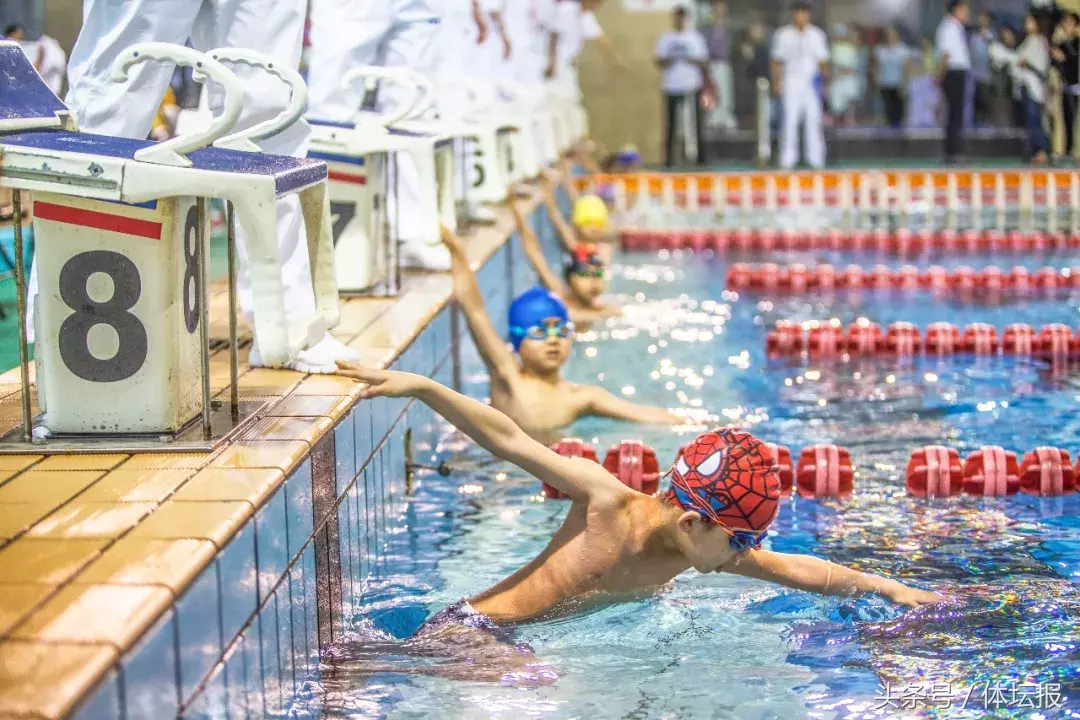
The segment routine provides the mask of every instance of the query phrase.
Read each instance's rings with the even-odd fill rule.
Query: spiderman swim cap
[[[718,428],[702,434],[681,450],[671,471],[671,486],[667,495],[668,501],[686,510],[697,512],[706,520],[718,524],[731,538],[732,547],[738,550],[759,547],[778,512],[780,491],[779,468],[766,445],[746,431],[732,428]]]
[[[560,323],[569,322],[569,311],[564,301],[548,289],[537,286],[525,291],[511,302],[508,313],[509,337],[516,352],[532,327],[543,327],[548,319],[554,319]]]

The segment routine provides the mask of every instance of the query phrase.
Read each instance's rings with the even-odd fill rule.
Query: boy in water
[[[568,305],[571,317],[577,325],[582,326],[606,317],[622,315],[621,307],[603,302],[602,296],[606,288],[606,264],[600,256],[594,244],[577,244],[569,253],[561,280],[547,263],[537,237],[522,215],[516,201],[512,199],[508,202],[515,218],[525,253],[543,285],[558,296]]]
[[[419,375],[377,370],[342,362],[340,373],[368,384],[360,397],[413,397],[425,403],[492,454],[515,465],[571,497],[572,503],[563,523],[546,548],[528,564],[489,589],[449,607],[426,622],[416,637],[461,635],[474,642],[481,632],[499,638],[510,626],[557,617],[653,593],[691,567],[701,573],[728,572],[820,594],[850,596],[873,592],[899,604],[914,606],[943,600],[938,595],[808,556],[777,553],[759,547],[779,509],[779,470],[766,446],[746,431],[722,427],[702,434],[680,452],[670,474],[670,490],[651,497],[625,487],[599,464],[585,459],[562,457],[534,440],[504,414]]]
[[[482,296],[460,239],[444,227],[443,240],[450,252],[455,296],[491,377],[491,405],[503,412],[532,436],[547,442],[555,442],[560,438],[562,429],[582,416],[592,415],[655,424],[682,424],[684,419],[662,408],[638,405],[621,399],[599,387],[571,383],[561,378],[560,370],[569,357],[574,330],[569,310],[559,297],[546,288],[536,287],[522,293],[511,304],[509,311],[510,339],[515,352],[511,352],[496,331],[484,306]]]

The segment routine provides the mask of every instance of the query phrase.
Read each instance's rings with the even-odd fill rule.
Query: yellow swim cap
[[[609,220],[608,211],[606,205],[602,199],[595,195],[589,194],[580,196],[575,203],[573,210],[572,221],[575,226],[598,229],[603,230],[607,228]]]

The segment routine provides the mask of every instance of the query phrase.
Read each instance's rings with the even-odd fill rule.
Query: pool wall
[[[415,462],[428,462],[438,455],[441,425],[425,405],[408,399],[379,399],[355,402],[319,438],[247,521],[237,525],[210,562],[156,623],[125,653],[73,714],[81,720],[187,717],[265,717],[285,715],[303,684],[317,672],[319,653],[346,632],[355,611],[364,604],[366,583],[383,561],[387,535],[402,522],[408,499],[405,474],[405,435],[410,431]],[[389,367],[422,374],[451,386],[458,385],[459,341],[469,333],[453,302],[446,302]],[[515,232],[477,270],[477,280],[498,332],[505,334],[507,307],[512,297],[536,281]],[[553,225],[541,207],[529,217],[550,261],[557,263],[561,254]]]

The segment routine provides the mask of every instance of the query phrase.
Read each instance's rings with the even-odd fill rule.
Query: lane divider
[[[623,249],[629,251],[650,251],[687,249],[697,251],[713,250],[718,253],[791,251],[872,252],[902,257],[915,257],[927,252],[939,254],[999,254],[1016,255],[1057,253],[1080,249],[1080,233],[1050,232],[1039,230],[930,230],[886,229],[845,231],[837,229],[780,230],[773,228],[646,229],[638,228],[625,228],[620,231],[620,239]]]
[[[829,324],[801,324],[789,321],[778,321],[766,335],[766,354],[773,358],[805,355],[815,359],[863,356],[912,357],[923,355],[928,357],[967,354],[979,356],[1008,356],[1065,359],[1080,355],[1080,334],[1067,325],[1055,323],[1045,325],[1038,329],[1023,323],[1009,324],[1000,333],[995,326],[984,323],[971,323],[962,330],[949,322],[935,322],[927,326],[925,334],[910,322],[894,322],[884,329],[876,323],[860,320],[845,327]]]
[[[913,449],[904,473],[906,490],[914,497],[949,497],[964,494],[979,496],[1007,496],[1019,493],[1046,497],[1059,496],[1077,491],[1076,477],[1080,476],[1080,463],[1074,468],[1069,451],[1049,446],[1040,446],[1028,452],[1019,461],[1017,453],[995,446],[983,446],[962,460],[957,449],[941,445],[928,445]],[[851,454],[848,449],[829,443],[814,444],[801,449],[796,467],[792,468],[792,454],[788,446],[765,443],[779,469],[782,496],[798,495],[805,498],[845,497],[853,494],[855,472]],[[661,473],[654,450],[638,441],[625,441],[609,449],[603,465],[626,485],[646,494],[657,493]],[[566,457],[581,457],[597,463],[595,448],[577,438],[567,438],[551,446],[552,450]],[[564,494],[545,484],[544,495],[548,498],[567,498]]]
[[[826,263],[811,268],[799,263],[782,266],[772,263],[755,264],[735,263],[728,267],[725,280],[727,289],[741,292],[798,295],[812,293],[865,290],[914,292],[925,291],[941,296],[972,297],[976,295],[1000,295],[1027,296],[1035,294],[1053,294],[1059,291],[1080,289],[1080,268],[1041,267],[1033,272],[1019,265],[1008,270],[989,265],[978,271],[966,265],[950,270],[936,264],[923,270],[907,265],[894,269],[880,264],[868,269],[851,264],[840,270]]]

